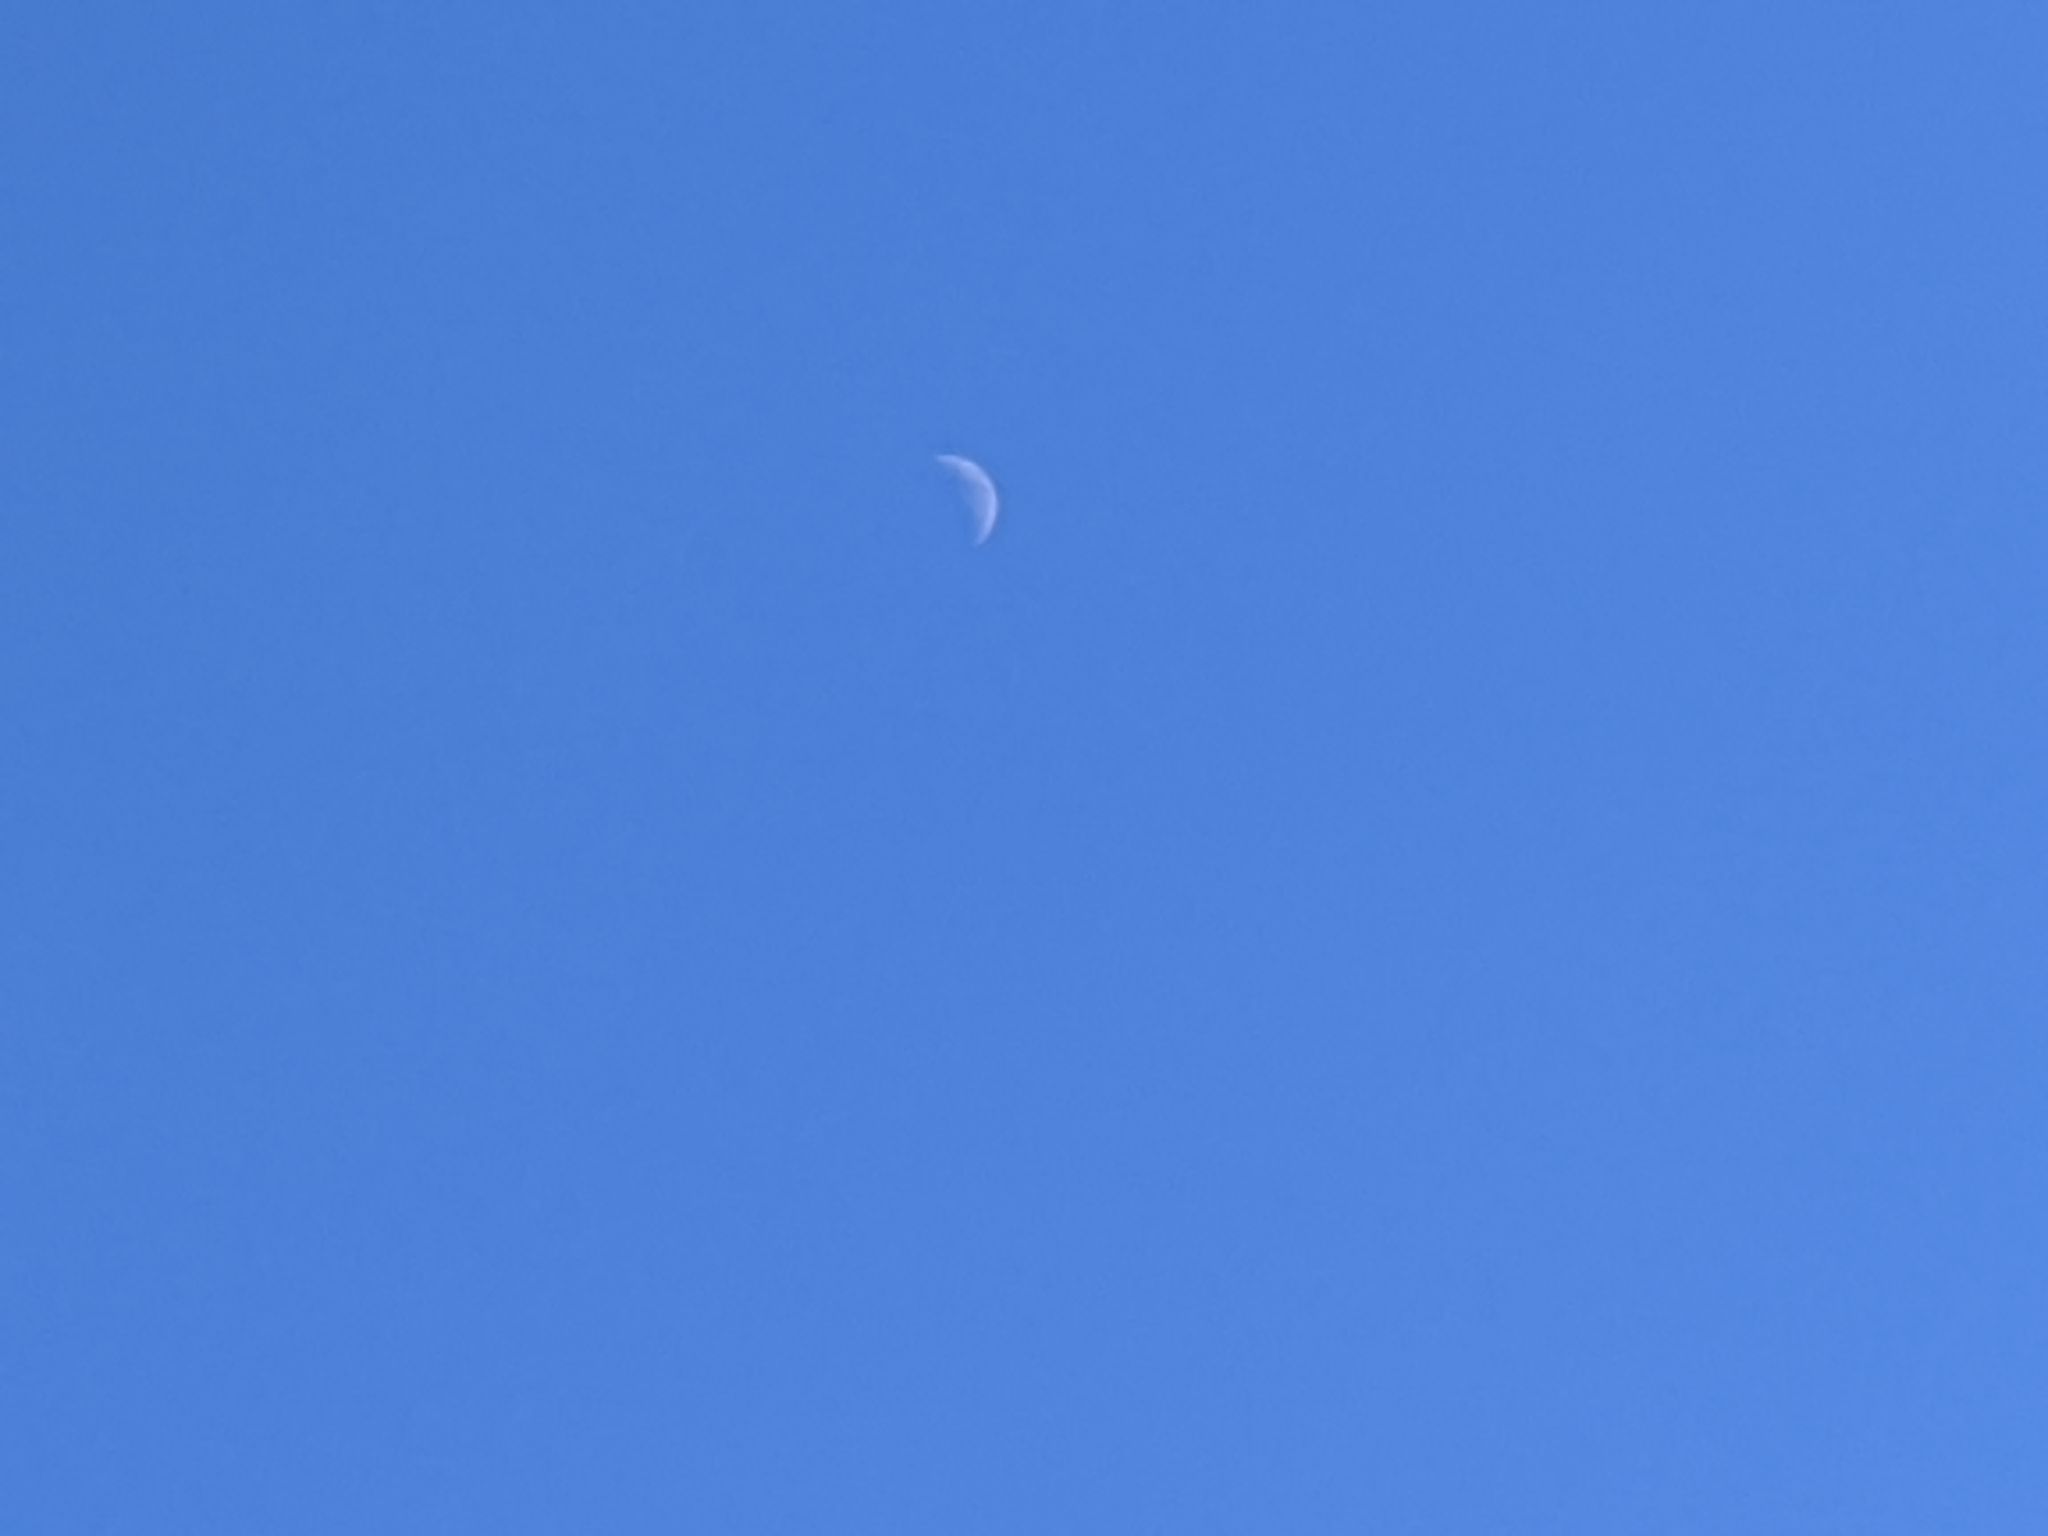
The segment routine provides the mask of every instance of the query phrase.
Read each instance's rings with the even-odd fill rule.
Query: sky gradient
[[[2048,1528],[2048,712],[2047,14],[2037,6],[1322,4],[61,5],[28,0],[0,31],[0,1527],[26,1532],[1422,1532],[2026,1531]],[[1002,526],[980,549],[937,453],[971,455],[1002,488]]]

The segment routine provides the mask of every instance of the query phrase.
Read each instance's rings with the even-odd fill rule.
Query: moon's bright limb
[[[999,502],[995,486],[986,472],[972,460],[952,454],[936,455],[937,461],[956,476],[967,499],[975,527],[974,544],[978,546],[986,542],[993,532],[997,519]]]

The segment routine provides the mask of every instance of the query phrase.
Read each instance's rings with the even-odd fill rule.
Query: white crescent
[[[974,544],[978,546],[986,542],[993,532],[998,516],[999,501],[996,489],[989,475],[974,461],[958,455],[941,454],[936,456],[937,461],[956,476],[966,497],[975,528]]]

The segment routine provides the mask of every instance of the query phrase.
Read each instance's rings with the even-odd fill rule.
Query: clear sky
[[[2048,16],[2038,4],[1240,3],[27,4],[0,26],[0,1518],[7,1532],[1681,1533],[2048,1530],[2048,622]],[[981,548],[939,452],[979,459],[1003,489],[1003,523]]]

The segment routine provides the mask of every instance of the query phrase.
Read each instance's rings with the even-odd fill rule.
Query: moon
[[[984,544],[993,533],[997,519],[999,503],[997,491],[989,475],[971,459],[951,454],[938,454],[935,459],[956,477],[966,498],[975,527],[974,546]]]

